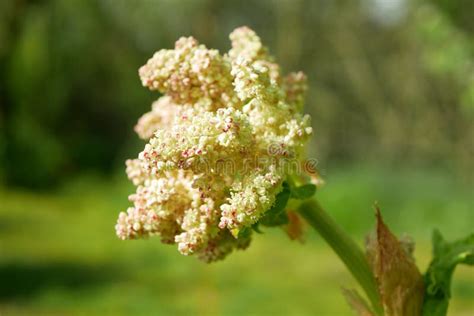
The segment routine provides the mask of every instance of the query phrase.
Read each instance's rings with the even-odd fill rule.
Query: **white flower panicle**
[[[244,153],[252,147],[252,130],[247,118],[243,113],[233,108],[220,108],[213,112],[198,110],[190,108],[175,118],[173,126],[166,129],[158,129],[153,137],[145,147],[144,151],[138,157],[143,163],[144,168],[149,172],[157,175],[166,170],[178,169],[192,169],[196,174],[201,168],[211,165],[215,165],[219,159],[231,158]]]
[[[171,97],[174,102],[181,104],[193,104],[198,102],[203,103],[212,108],[220,107],[224,107],[232,103],[234,98],[234,92],[232,88],[232,78],[230,74],[230,66],[223,56],[221,56],[217,50],[207,49],[204,45],[200,45],[195,39],[191,37],[186,38],[182,37],[176,42],[174,50],[159,50],[145,65],[140,68],[139,73],[143,85],[153,90],[157,90]]]
[[[122,239],[145,238],[156,235],[165,243],[177,244],[178,250],[185,255],[194,255],[207,262],[221,259],[234,250],[247,247],[251,239],[250,227],[258,222],[274,204],[277,195],[282,189],[283,182],[293,175],[282,167],[286,158],[301,160],[305,143],[312,133],[309,116],[301,114],[306,90],[306,77],[300,71],[281,78],[279,67],[254,31],[246,27],[240,27],[230,34],[232,49],[225,55],[201,45],[192,37],[178,39],[174,50],[160,50],[138,71],[143,85],[165,95],[153,103],[152,110],[141,117],[135,128],[138,135],[148,142],[136,159],[127,160],[127,175],[138,189],[129,197],[134,206],[120,214],[116,227],[117,236]]]
[[[139,120],[134,129],[141,139],[147,140],[150,139],[159,128],[167,128],[171,126],[174,120],[174,118],[178,113],[179,107],[174,104],[172,100],[169,96],[164,96],[152,103],[152,110],[144,114]]]
[[[297,109],[302,110],[304,103],[304,97],[306,93],[307,87],[307,78],[305,74],[301,72],[297,72],[295,73],[291,73],[284,78],[283,87],[285,91],[286,97],[286,102],[293,105],[293,107]]]

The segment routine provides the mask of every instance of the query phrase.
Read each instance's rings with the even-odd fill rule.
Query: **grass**
[[[56,192],[45,194],[15,190],[4,188],[0,190],[0,315],[11,315],[243,315],[352,315],[340,293],[340,286],[352,287],[356,285],[349,274],[315,233],[308,231],[305,245],[290,241],[280,229],[267,229],[263,235],[257,235],[248,251],[233,253],[223,262],[207,265],[196,260],[179,255],[174,247],[162,245],[157,240],[121,242],[115,237],[113,228],[118,212],[128,206],[126,196],[132,188],[121,176],[119,181],[101,180],[90,176],[72,182]],[[327,185],[317,192],[321,203],[357,240],[362,241],[365,234],[373,225],[373,212],[370,206],[378,199],[386,220],[396,233],[408,232],[417,239],[416,259],[424,272],[430,257],[430,235],[433,227],[439,227],[448,239],[458,238],[471,232],[474,221],[472,190],[447,174],[423,171],[344,168],[325,175]],[[474,270],[460,266],[455,275],[450,315],[471,315],[473,310],[474,286]]]

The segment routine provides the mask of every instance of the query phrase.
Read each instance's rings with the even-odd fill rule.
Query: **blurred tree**
[[[472,34],[474,31],[474,21],[473,17],[474,7],[474,2],[470,0],[459,0],[455,1],[449,0],[431,0],[431,2],[438,6],[441,11],[446,13],[450,18],[452,23],[466,30],[467,32]]]
[[[96,2],[86,1],[51,1],[35,2],[16,1],[11,7],[11,43],[2,63],[2,79],[5,89],[2,94],[6,137],[4,161],[7,183],[39,187],[54,183],[62,177],[92,167],[108,170],[114,165],[114,158],[129,134],[126,128],[118,128],[122,125],[132,126],[133,118],[145,109],[130,107],[132,100],[146,104],[146,91],[140,89],[136,76],[136,70],[141,61],[136,51],[109,23]],[[2,29],[9,27],[3,24]]]

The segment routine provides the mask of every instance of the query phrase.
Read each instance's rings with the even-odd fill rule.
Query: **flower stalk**
[[[363,289],[371,303],[376,315],[383,315],[383,309],[377,287],[376,281],[365,255],[362,250],[351,238],[324,210],[315,198],[304,201],[299,207],[298,211],[314,229],[318,232],[334,251],[342,261]]]

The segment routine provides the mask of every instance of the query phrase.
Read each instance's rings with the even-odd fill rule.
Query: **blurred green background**
[[[308,230],[305,245],[289,241],[282,230],[274,229],[257,236],[248,251],[235,253],[224,261],[209,265],[179,255],[174,247],[161,245],[158,240],[121,242],[115,237],[114,226],[119,211],[128,207],[127,195],[134,190],[124,174],[124,159],[135,156],[143,146],[132,130],[137,119],[158,96],[141,87],[136,70],[158,49],[171,47],[178,37],[191,34],[209,47],[229,50],[228,34],[237,26],[247,25],[256,30],[286,71],[302,70],[309,76],[310,86],[306,110],[312,115],[315,134],[309,150],[327,184],[317,193],[322,204],[360,243],[374,224],[372,206],[377,199],[387,222],[397,234],[409,233],[417,240],[416,259],[424,272],[430,257],[430,234],[438,226],[448,239],[458,238],[474,231],[474,0],[362,0],[358,1],[316,0],[242,1],[194,0],[1,0],[0,5],[0,315],[352,315],[340,293],[340,286],[356,286],[347,271],[316,234]],[[449,316],[474,314],[474,272],[462,266],[456,272]]]

